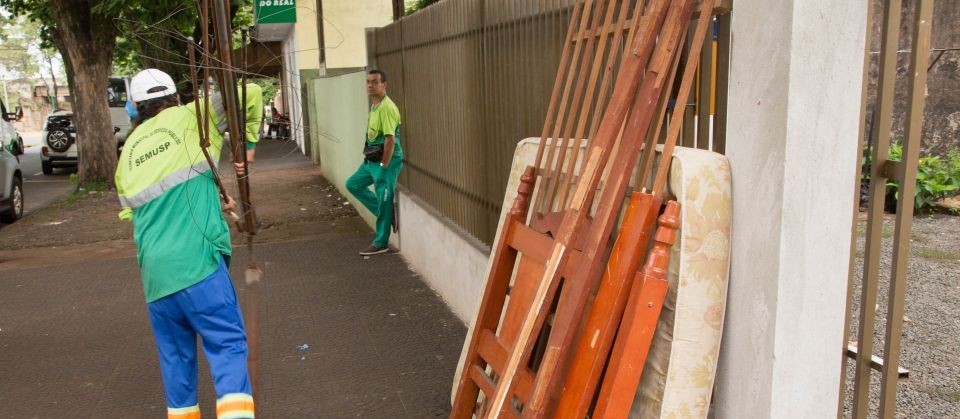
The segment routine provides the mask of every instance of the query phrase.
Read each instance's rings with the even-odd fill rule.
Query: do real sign
[[[287,23],[296,23],[296,0],[254,0],[254,12],[256,24]]]

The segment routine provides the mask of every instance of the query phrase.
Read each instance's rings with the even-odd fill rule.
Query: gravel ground
[[[960,217],[944,215],[918,216],[914,221],[908,270],[900,366],[910,371],[909,378],[900,379],[897,396],[898,418],[960,418],[960,322]],[[888,215],[884,223],[877,311],[880,315],[875,328],[875,353],[882,357],[886,323],[884,318],[887,306],[894,227],[894,219]],[[865,220],[858,223],[859,237],[856,270],[856,291],[860,291],[863,264]],[[871,377],[871,417],[877,417],[880,385],[879,373],[874,372]],[[853,388],[852,383],[853,373],[852,362],[847,362],[846,416],[851,417]],[[856,294],[853,306],[854,312],[851,328],[850,341],[857,341],[861,297]]]

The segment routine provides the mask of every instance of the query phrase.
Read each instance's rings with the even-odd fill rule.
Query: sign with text
[[[296,0],[254,0],[254,13],[256,24],[296,23]]]

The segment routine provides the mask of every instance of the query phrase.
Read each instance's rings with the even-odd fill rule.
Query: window
[[[110,107],[125,107],[127,100],[127,94],[125,84],[122,79],[110,79],[108,83],[108,99]]]

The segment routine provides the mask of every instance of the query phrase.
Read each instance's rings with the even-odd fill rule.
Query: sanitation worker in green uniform
[[[361,251],[360,255],[373,255],[389,252],[388,244],[394,212],[393,201],[398,176],[402,167],[402,158],[403,154],[400,139],[400,114],[396,105],[386,94],[387,76],[383,71],[374,69],[368,72],[366,79],[367,92],[371,102],[364,144],[364,161],[357,170],[346,182],[347,189],[370,211],[376,216],[376,235],[371,246]],[[369,187],[373,184],[373,192]]]
[[[254,403],[247,365],[248,346],[240,309],[227,267],[231,259],[232,249],[228,226],[220,211],[233,207],[233,200],[222,206],[214,175],[224,141],[221,133],[226,130],[226,112],[218,98],[198,99],[207,110],[211,129],[209,151],[213,158],[212,165],[205,159],[200,144],[195,104],[181,105],[174,80],[167,74],[157,69],[146,69],[132,77],[130,96],[136,107],[138,124],[132,131],[120,156],[115,181],[122,208],[121,219],[132,221],[138,262],[150,320],[156,342],[169,419],[199,419],[198,387],[198,335],[209,365],[217,398],[218,418],[254,419]],[[262,116],[262,91],[251,83],[247,87],[246,120],[246,139],[232,139],[247,142],[247,154],[252,160]]]

